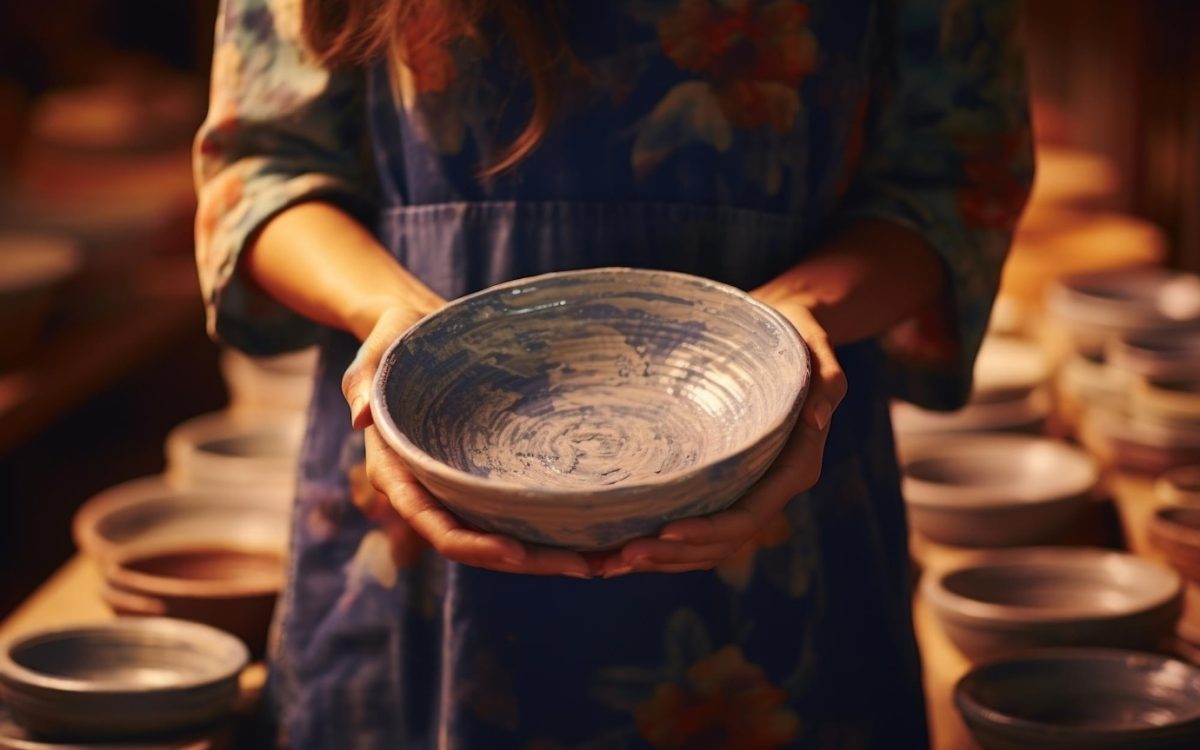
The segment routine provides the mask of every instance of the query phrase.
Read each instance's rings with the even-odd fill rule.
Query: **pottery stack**
[[[173,428],[165,439],[166,468],[162,475],[132,480],[100,493],[86,502],[74,520],[74,536],[81,550],[100,564],[104,580],[103,598],[119,615],[162,616],[202,622],[236,635],[259,657],[265,652],[275,601],[283,585],[285,553],[305,415],[313,381],[314,350],[286,356],[260,359],[231,352],[222,354],[222,370],[230,395],[230,405],[223,411],[196,416]]]
[[[949,415],[925,412],[903,403],[892,408],[916,560],[921,570],[917,593],[938,628],[974,668],[956,687],[956,707],[984,750],[1026,748],[1200,748],[1200,669],[1186,662],[1200,652],[1200,592],[1188,585],[1200,580],[1200,277],[1159,268],[1166,252],[1162,234],[1149,223],[1109,211],[1118,181],[1110,164],[1086,153],[1041,148],[1038,186],[1018,232],[987,338],[977,361],[974,390],[966,407]],[[1114,487],[1156,481],[1154,509],[1113,502]]]

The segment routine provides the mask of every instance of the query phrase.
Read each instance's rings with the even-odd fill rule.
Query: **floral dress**
[[[297,491],[288,575],[272,650],[271,690],[282,745],[297,748],[469,748],[529,750],[911,748],[927,746],[920,668],[911,622],[907,532],[887,408],[889,396],[947,409],[963,402],[1004,257],[1031,178],[1031,148],[1015,4],[998,0],[575,0],[561,3],[561,28],[570,49],[558,61],[563,93],[554,121],[537,149],[508,174],[480,180],[478,168],[511,142],[528,118],[532,93],[510,45],[492,33],[420,48],[419,63],[331,72],[317,65],[300,40],[299,0],[225,0],[219,17],[210,113],[197,141],[197,255],[212,333],[226,343],[260,355],[318,343],[322,352]],[[683,574],[635,574],[608,580],[518,576],[462,566],[398,540],[364,479],[362,436],[351,429],[338,381],[357,350],[353,337],[305,321],[255,291],[238,273],[238,254],[263,223],[291,204],[316,199],[337,203],[369,225],[400,262],[447,299],[516,277],[587,266],[631,265],[684,271],[751,288],[781,273],[837,229],[866,218],[890,220],[919,231],[944,263],[949,280],[944,300],[883,338],[839,348],[850,392],[833,418],[821,480],[716,570]],[[414,41],[428,18],[412,19]]]

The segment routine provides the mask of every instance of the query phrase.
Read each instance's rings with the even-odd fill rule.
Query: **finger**
[[[826,430],[834,412],[847,392],[847,380],[827,335],[819,327],[804,336],[813,360],[813,378],[801,414],[801,421],[812,429],[822,432]]]
[[[449,559],[464,562],[487,560],[505,561],[514,565],[524,562],[526,551],[520,543],[505,536],[481,533],[467,528],[438,502],[415,478],[397,457],[389,456],[376,430],[372,428],[365,431],[366,451],[375,458],[368,464],[368,473],[372,485],[386,496],[399,515],[407,522],[441,554]]]
[[[589,579],[594,577],[591,567],[582,555],[568,550],[530,545],[526,545],[526,555],[524,561],[516,565],[504,563],[482,566],[514,574],[547,576],[554,575],[564,575],[578,578]]]
[[[691,563],[713,560],[721,560],[730,556],[740,545],[732,541],[724,541],[714,544],[687,544],[663,541],[656,539],[640,539],[629,543],[620,551],[620,560],[633,566]]]
[[[342,381],[342,392],[350,408],[351,423],[355,429],[363,429],[372,423],[369,401],[374,377],[384,354],[390,345],[419,319],[420,315],[414,310],[395,308],[384,313],[361,345],[355,358],[344,374]]]

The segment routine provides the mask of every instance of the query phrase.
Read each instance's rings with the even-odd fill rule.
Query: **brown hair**
[[[534,102],[529,121],[517,137],[481,169],[481,177],[492,177],[513,167],[536,148],[547,129],[558,106],[559,88],[553,69],[558,59],[568,54],[553,3],[524,0],[303,0],[303,32],[306,42],[323,63],[336,69],[370,64],[384,59],[402,63],[420,76],[422,63],[429,60],[429,55],[459,37],[482,39],[481,24],[487,18],[497,19],[503,32],[513,41],[534,91]]]

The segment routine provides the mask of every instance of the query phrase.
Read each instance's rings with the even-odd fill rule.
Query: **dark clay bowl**
[[[810,381],[810,357],[798,333],[782,315],[737,289],[695,276],[624,268],[609,268],[551,274],[511,282],[459,299],[411,328],[386,353],[371,396],[374,418],[388,444],[400,454],[421,482],[452,511],[478,527],[539,543],[579,549],[604,549],[655,531],[669,520],[719,511],[732,503],[768,469],[793,427]]]
[[[0,646],[0,694],[16,722],[43,739],[118,739],[170,732],[203,725],[230,714],[238,691],[238,676],[249,660],[246,647],[233,636],[203,625],[164,618],[137,618],[43,631],[18,637]]]
[[[960,680],[954,691],[955,705],[978,743],[986,750],[1192,750],[1200,746],[1200,669],[1164,656],[1132,651],[1089,649],[1063,649],[1038,652],[977,667]]]

